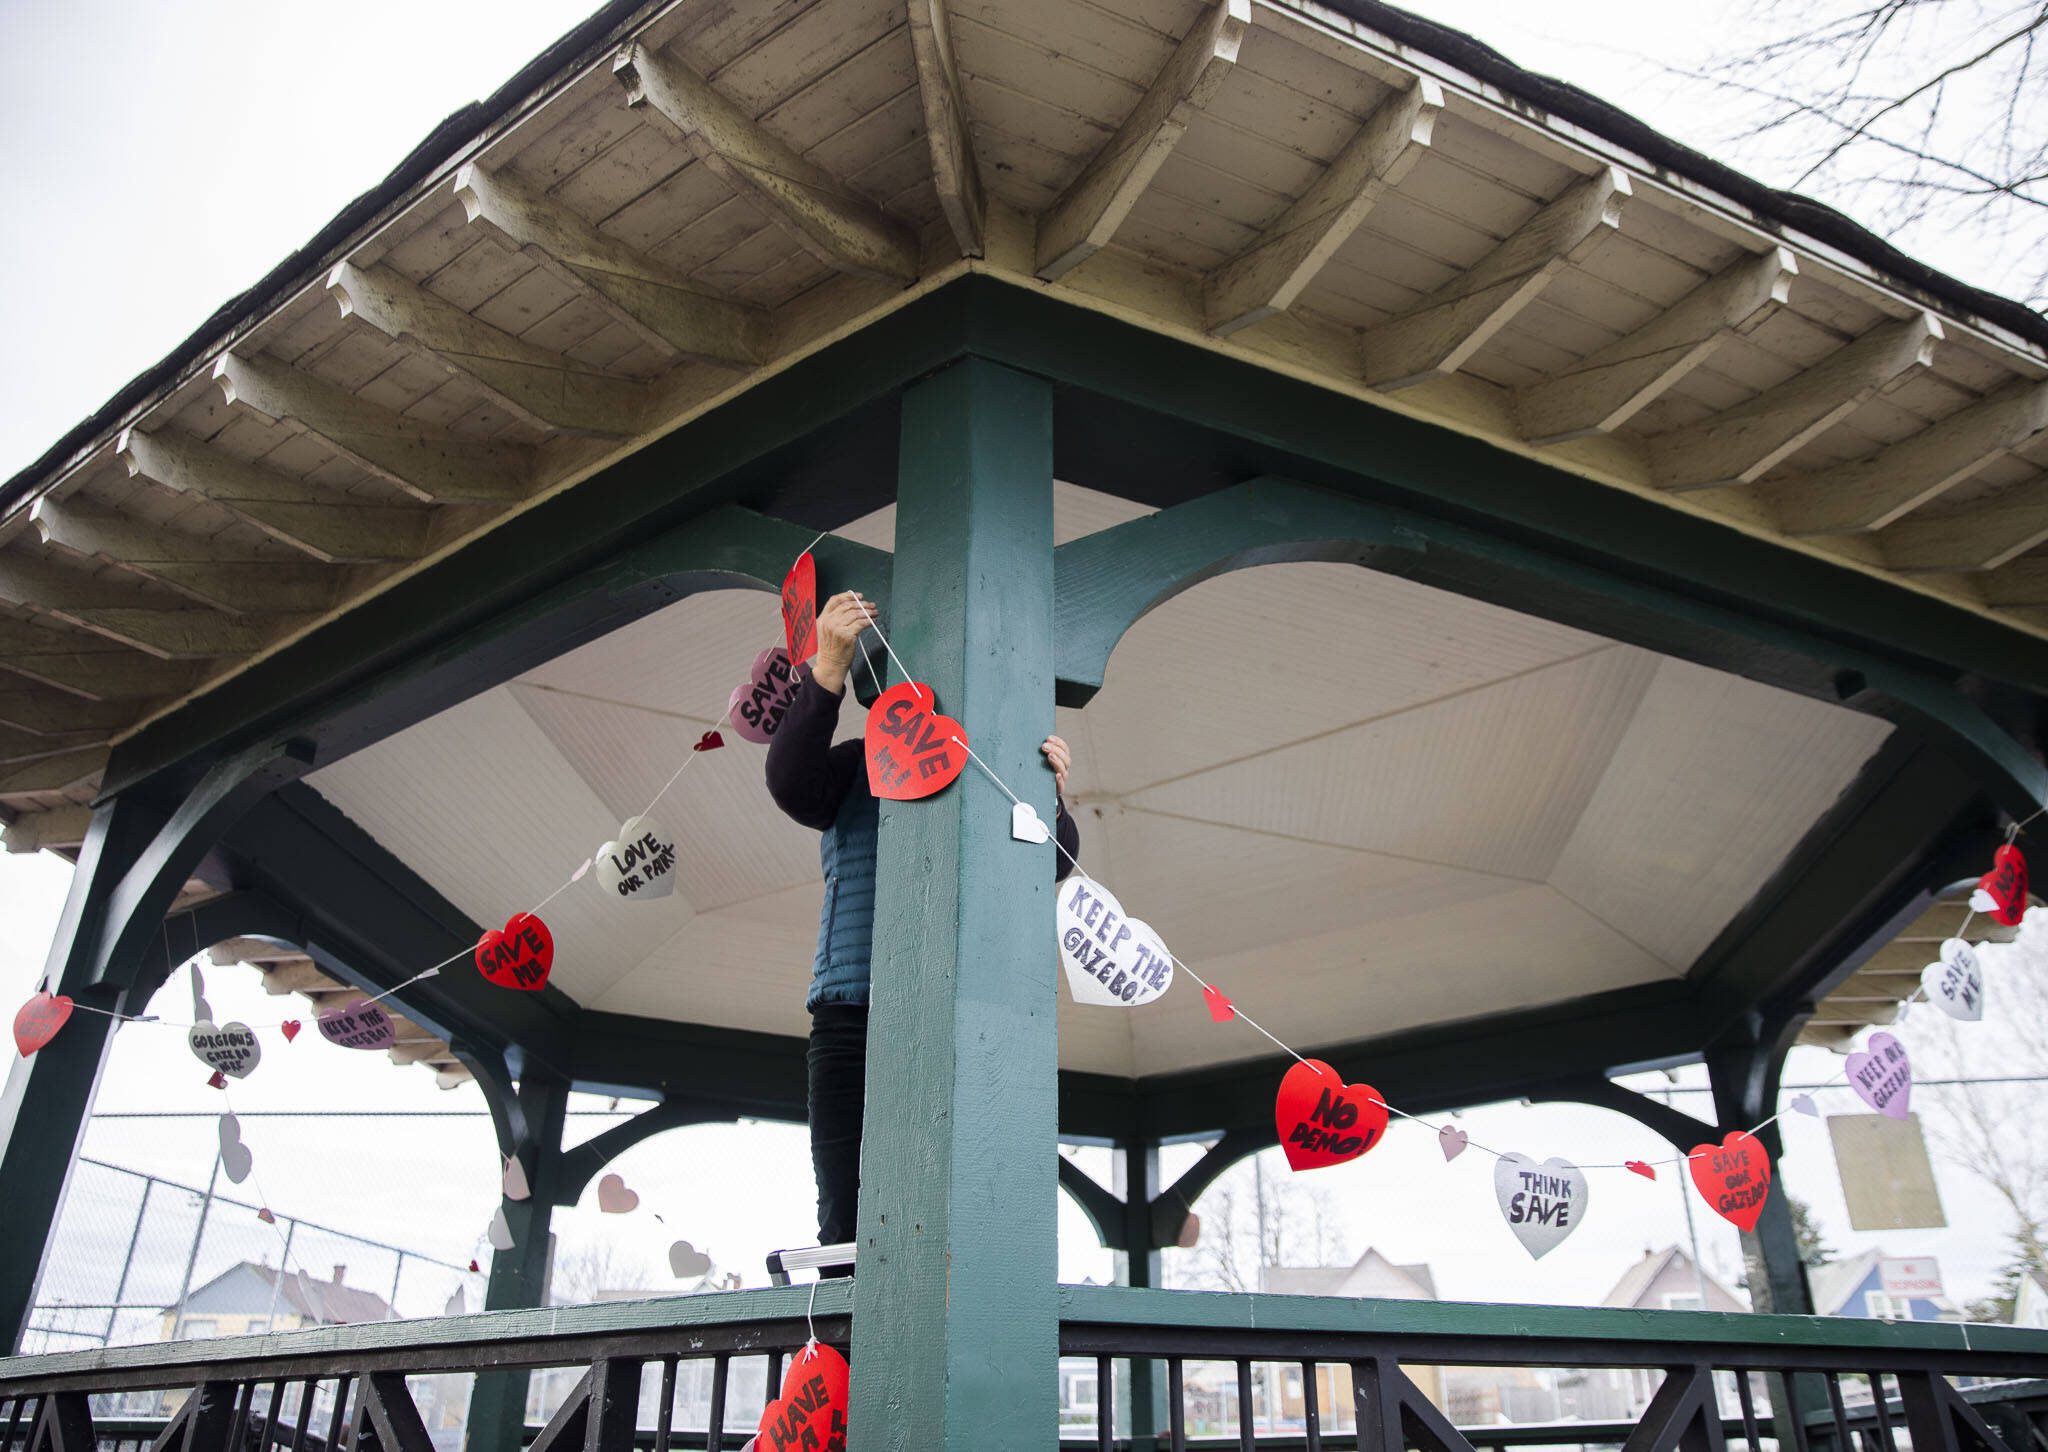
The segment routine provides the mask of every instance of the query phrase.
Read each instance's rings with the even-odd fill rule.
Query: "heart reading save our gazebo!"
[[[1727,1134],[1720,1145],[1704,1144],[1695,1146],[1688,1155],[1688,1168],[1701,1196],[1711,1208],[1743,1231],[1753,1230],[1763,1212],[1772,1181],[1772,1165],[1762,1142],[1753,1134],[1743,1130]]]

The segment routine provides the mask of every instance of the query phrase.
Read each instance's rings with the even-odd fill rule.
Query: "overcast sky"
[[[15,0],[0,9],[0,317],[6,386],[0,389],[0,476],[13,473],[373,184],[448,111],[488,92],[586,12],[584,4],[497,0],[492,4],[203,0],[182,4]],[[1565,1302],[1596,1300],[1643,1250],[1687,1235],[1680,1186],[1607,1171],[1592,1186],[1599,1228],[1535,1263],[1511,1240],[1494,1205],[1484,1155],[1446,1166],[1427,1131],[1403,1125],[1367,1160],[1318,1175],[1346,1208],[1353,1251],[1376,1244],[1398,1261],[1429,1261],[1447,1297]],[[483,1120],[267,1120],[250,1116],[244,1134],[274,1205],[460,1263],[470,1258],[495,1200],[496,1166]],[[800,1129],[752,1126],[678,1132],[632,1151],[618,1166],[646,1201],[633,1217],[603,1217],[584,1207],[557,1220],[566,1241],[613,1239],[650,1285],[666,1285],[665,1246],[685,1235],[758,1283],[766,1250],[810,1238],[810,1182]],[[1743,10],[1710,4],[1647,7],[1638,0],[1568,0],[1543,8],[1540,31],[1517,0],[1442,0],[1419,7],[1484,37],[1516,59],[1599,91],[1670,133],[1766,172],[1766,158],[1726,150],[1724,99],[1668,75],[1701,63]],[[101,1095],[102,1110],[193,1111],[192,1121],[102,1120],[88,1133],[87,1152],[187,1182],[205,1182],[221,1100],[172,1029],[141,1024],[120,1031]],[[2001,1260],[1998,1221],[1981,1186],[1944,1170],[1951,1229],[1874,1237],[1849,1232],[1824,1126],[1792,1118],[1783,1183],[1813,1203],[1835,1246],[1939,1255],[1956,1294],[1981,1294]],[[264,1065],[232,1096],[240,1109],[478,1109],[474,1088],[442,1094],[426,1075],[304,1037],[288,1047],[268,1040]],[[1631,1122],[1599,1110],[1504,1105],[1465,1116],[1473,1139],[1502,1148],[1596,1160],[1663,1157],[1666,1147]],[[70,870],[50,857],[0,859],[0,988],[11,1002],[33,989]],[[1992,252],[1955,231],[1903,239],[1941,264],[1998,288]],[[215,1008],[269,1025],[285,1014],[242,969],[213,972]],[[1105,1278],[1109,1264],[1063,1201],[1062,1274]],[[1702,1212],[1698,1231],[1709,1263],[1732,1275],[1739,1259],[1734,1231]],[[1792,1079],[1832,1077],[1837,1061],[1815,1051],[1795,1058]],[[182,1017],[185,989],[175,982],[162,997],[168,1013]]]

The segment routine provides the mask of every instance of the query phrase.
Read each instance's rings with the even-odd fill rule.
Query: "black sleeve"
[[[800,686],[770,743],[766,761],[766,781],[772,799],[791,819],[820,832],[831,826],[863,763],[861,743],[852,740],[833,747],[832,739],[844,693],[834,694],[815,684],[808,665],[799,668]]]
[[[1058,801],[1055,828],[1056,839],[1060,850],[1055,853],[1055,882],[1063,881],[1069,874],[1073,866],[1078,860],[1080,841],[1078,826],[1062,801]]]

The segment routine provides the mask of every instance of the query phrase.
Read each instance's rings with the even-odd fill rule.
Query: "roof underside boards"
[[[0,528],[0,802],[14,846],[70,837],[115,739],[538,497],[566,488],[825,340],[970,266],[1504,446],[2041,633],[2048,630],[2048,366],[2039,347],[1894,281],[1439,61],[1307,0],[787,0],[650,12],[625,47],[569,65],[334,248],[276,310],[249,314],[66,463],[26,486]],[[1473,679],[1529,706],[1667,715],[1717,695],[1700,677],[1583,641],[1570,664],[1519,637],[1499,643],[1514,683]],[[1549,897],[1607,917],[1632,905],[1600,900],[1562,804],[1505,788],[1470,809],[1501,825],[1476,867],[1513,876],[1541,865]],[[1361,822],[1317,824],[1354,852],[1397,823],[1426,852],[1472,823],[1429,820],[1400,784],[1364,780],[1324,809]],[[1255,793],[1227,812],[1191,770],[1119,788],[1123,814],[1227,815],[1238,832],[1264,830]],[[1424,696],[1394,680],[1347,725],[1368,735],[1429,734]],[[1251,765],[1268,783],[1325,772],[1334,737]],[[1682,912],[1638,933],[1645,955],[1681,960],[1702,929]],[[1613,809],[1596,772],[1557,785],[1592,820]],[[543,716],[530,689],[479,707]]]
[[[1184,592],[1139,621],[1113,655],[1104,689],[1085,710],[1059,713],[1077,759],[1070,786],[1088,870],[1285,1040],[1304,1046],[1358,1039],[1683,975],[1853,779],[1890,729],[1869,717],[1396,578],[1337,564],[1283,564],[1231,573]],[[310,783],[477,922],[494,923],[545,897],[685,766],[653,815],[681,844],[676,895],[651,903],[618,903],[587,877],[548,902],[557,984],[585,1007],[663,1019],[798,1035],[821,900],[816,835],[782,818],[764,791],[762,751],[728,732],[724,750],[691,753],[756,651],[778,637],[773,596],[732,589],[693,596],[313,774]],[[1262,1038],[1217,1031],[1195,994],[1124,1012],[1074,1008],[1061,997],[1064,1066],[1131,1077],[1260,1055]],[[1062,484],[1056,495],[1057,538],[1068,539],[1139,513],[1128,503]],[[845,531],[878,546],[892,538],[887,510]],[[1190,690],[1188,660],[1204,661],[1201,686]],[[1331,638],[1326,620],[1367,623]],[[855,734],[861,713],[847,708],[840,732]]]
[[[1943,894],[1830,990],[1817,1004],[1813,1017],[1801,1028],[1799,1042],[1847,1053],[1864,1030],[1894,1024],[1903,1014],[1906,1004],[1921,993],[1924,969],[1940,961],[1942,942],[1959,936],[1974,944],[2011,942],[2019,931],[1969,907],[1972,883]]]

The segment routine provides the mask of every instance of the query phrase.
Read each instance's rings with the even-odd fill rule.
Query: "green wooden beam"
[[[1050,853],[1010,838],[1010,801],[972,767],[931,800],[882,804],[877,873],[868,1081],[889,1091],[868,1096],[862,1162],[855,1311],[850,1445],[856,1449],[1037,1449],[1057,1440],[1055,1168],[1046,1152],[1057,1136],[1055,977],[1049,953],[1054,898]],[[971,359],[919,383],[903,400],[893,639],[898,653],[936,693],[939,711],[963,721],[978,754],[1050,819],[1054,794],[1037,747],[1053,726],[1052,396],[1044,381]]]
[[[551,1261],[550,1229],[553,1210],[558,1201],[556,1180],[562,1171],[562,1139],[569,1089],[567,1081],[535,1069],[520,1080],[516,1093],[531,1139],[521,1155],[531,1192],[526,1200],[500,1199],[500,1208],[514,1243],[508,1250],[493,1249],[484,1302],[486,1312],[540,1308],[547,1304]],[[520,1369],[480,1372],[476,1375],[465,1427],[464,1452],[517,1452],[523,1443],[529,1372]]]

